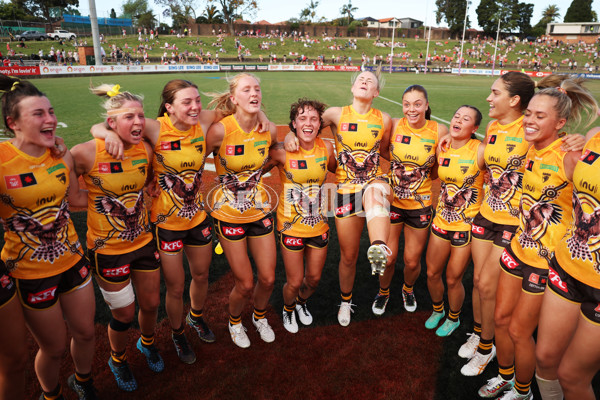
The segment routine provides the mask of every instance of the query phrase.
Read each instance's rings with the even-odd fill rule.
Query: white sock
[[[547,380],[538,376],[536,372],[536,378],[538,386],[539,391],[543,400],[563,400],[563,393],[558,379],[552,380]]]

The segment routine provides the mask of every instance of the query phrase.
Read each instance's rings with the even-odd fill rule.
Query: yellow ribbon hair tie
[[[20,81],[15,81],[11,87],[10,91],[14,91],[16,88],[16,86],[20,84]]]
[[[121,93],[119,91],[121,85],[117,84],[113,86],[112,89],[107,92],[107,94],[109,97],[113,97]]]

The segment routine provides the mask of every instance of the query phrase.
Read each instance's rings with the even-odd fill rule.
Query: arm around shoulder
[[[218,123],[217,124],[213,124],[210,128],[207,133],[206,142],[206,153],[207,155],[215,153],[216,154],[218,152],[224,138],[225,132],[224,124]]]
[[[573,173],[576,165],[580,158],[581,154],[581,152],[577,151],[572,151],[568,153],[564,157],[563,161],[565,173],[566,176],[569,181],[572,181],[573,177]]]

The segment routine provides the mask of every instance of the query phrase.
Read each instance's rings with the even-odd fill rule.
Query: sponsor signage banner
[[[313,65],[269,65],[268,71],[313,71],[315,70],[315,66]]]
[[[32,66],[28,67],[22,66],[12,66],[10,67],[0,67],[0,73],[7,75],[15,75],[13,76],[22,75],[40,75],[40,70],[39,66]]]
[[[81,74],[95,74],[118,73],[135,73],[158,72],[184,72],[195,71],[199,72],[210,71],[214,72],[220,70],[218,65],[200,65],[186,64],[184,65],[122,65],[84,66],[80,65],[72,66],[47,66],[35,67],[39,70],[38,74],[45,75]]]

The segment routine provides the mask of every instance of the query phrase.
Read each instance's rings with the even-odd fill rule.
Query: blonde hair
[[[236,112],[236,105],[231,101],[231,97],[234,93],[239,84],[240,80],[247,77],[254,79],[260,84],[260,79],[252,73],[241,73],[229,78],[228,76],[227,80],[229,84],[229,91],[217,93],[216,92],[204,93],[207,96],[212,98],[208,105],[209,108],[214,107],[216,109],[221,111],[225,116],[233,114]]]
[[[583,86],[585,79],[581,78],[573,78],[566,75],[550,75],[540,80],[536,86],[540,89],[535,96],[542,95],[548,96],[556,99],[556,104],[554,108],[560,118],[564,118],[569,122],[570,126],[577,126],[582,121],[583,113],[588,114],[584,122],[586,127],[592,124],[598,115],[598,104],[594,97],[588,89]]]
[[[352,87],[356,81],[357,77],[364,72],[370,72],[376,77],[377,83],[377,90],[380,91],[385,85],[385,80],[383,75],[382,74],[382,64],[380,63],[377,67],[375,71],[359,71],[352,75],[351,80]]]
[[[115,88],[118,85],[106,84],[102,84],[96,87],[90,87],[90,91],[94,94],[101,97],[106,97],[106,100],[102,103],[102,107],[107,111],[119,109],[127,101],[134,101],[140,103],[143,107],[143,96],[133,94],[129,92],[118,92],[118,88],[115,95]],[[108,119],[108,115],[105,112],[104,117]]]

